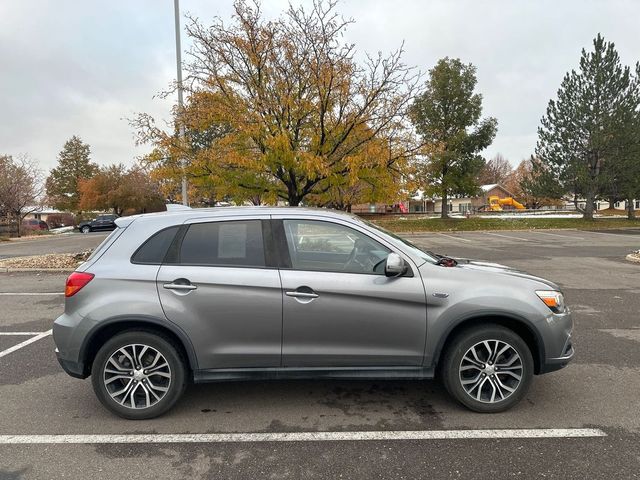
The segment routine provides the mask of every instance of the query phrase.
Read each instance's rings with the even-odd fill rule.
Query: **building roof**
[[[67,213],[51,207],[45,206],[27,206],[22,209],[23,212],[35,213],[40,214],[52,214]]]

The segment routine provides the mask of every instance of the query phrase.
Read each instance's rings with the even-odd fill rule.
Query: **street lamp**
[[[179,0],[174,0],[175,31],[176,45],[176,57],[177,77],[178,99],[179,112],[182,113],[184,107],[183,100],[183,87],[181,63],[181,43],[179,3]],[[188,201],[187,182],[185,170],[186,166],[186,159],[183,157],[181,161],[183,173],[182,178],[182,201],[183,205],[188,206],[189,202]],[[184,138],[185,134],[184,124],[180,121],[178,126],[180,138]]]

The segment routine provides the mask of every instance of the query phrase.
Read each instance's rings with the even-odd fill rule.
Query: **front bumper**
[[[575,352],[572,340],[573,322],[568,308],[564,314],[551,314],[545,318],[546,327],[543,333],[543,339],[545,346],[545,355],[539,369],[539,374],[549,373],[564,368],[571,361],[574,356]]]

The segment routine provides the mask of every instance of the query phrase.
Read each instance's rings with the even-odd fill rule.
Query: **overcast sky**
[[[121,0],[99,1],[75,0],[17,0],[0,2],[0,154],[26,153],[38,160],[44,170],[55,166],[57,154],[70,136],[77,134],[92,147],[92,159],[100,164],[123,162],[129,164],[149,149],[135,146],[132,130],[126,119],[141,111],[166,119],[173,98],[164,100],[154,97],[176,79],[172,0]],[[499,124],[497,138],[485,154],[488,158],[500,152],[514,164],[534,152],[537,126],[550,98],[554,96],[565,72],[576,66],[583,47],[590,48],[593,37],[599,32],[616,44],[624,63],[633,64],[640,59],[639,1],[539,0],[449,0],[435,1],[341,0],[338,11],[357,22],[349,28],[347,40],[356,43],[359,52],[389,52],[405,41],[405,62],[426,71],[442,56],[457,57],[478,67],[478,91],[484,95],[484,115],[497,117]],[[181,0],[181,9],[207,21],[216,16],[230,20],[232,0]],[[288,1],[270,0],[262,2],[266,15],[275,16],[286,7]],[[184,49],[189,41],[183,37]]]

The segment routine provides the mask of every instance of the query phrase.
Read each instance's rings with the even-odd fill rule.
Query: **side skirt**
[[[322,367],[308,368],[274,367],[270,368],[250,368],[216,369],[199,370],[194,373],[194,383],[234,381],[267,380],[327,379],[371,379],[390,380],[413,379],[432,379],[434,375],[433,368],[417,367],[372,367],[350,368],[343,367],[327,368]]]

